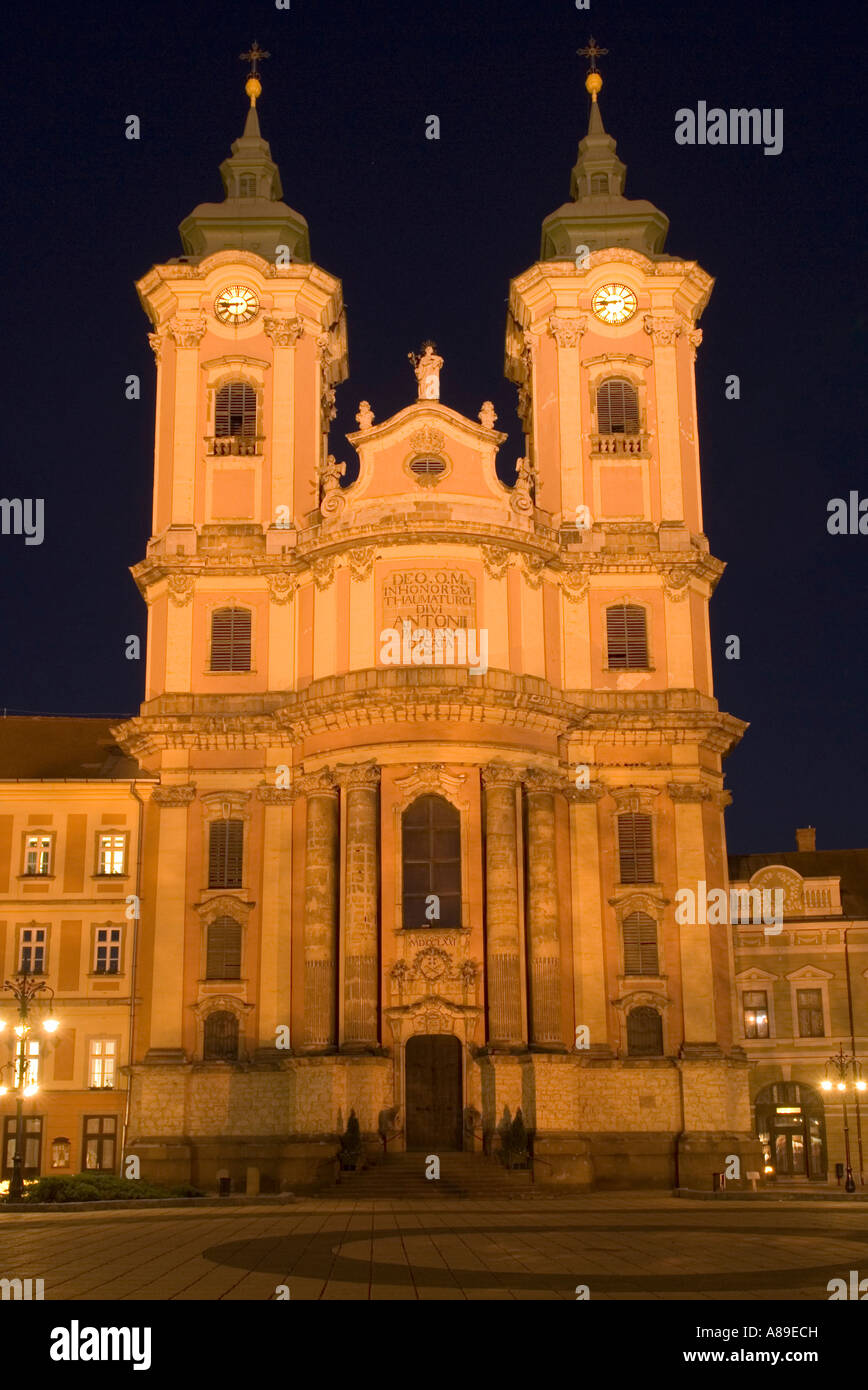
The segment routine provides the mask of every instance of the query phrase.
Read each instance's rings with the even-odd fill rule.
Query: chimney
[[[816,849],[816,831],[814,827],[798,828],[796,831],[797,851],[802,852],[814,852]]]

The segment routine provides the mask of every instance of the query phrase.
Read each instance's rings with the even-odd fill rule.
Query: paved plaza
[[[591,1299],[828,1300],[827,1282],[857,1269],[868,1275],[868,1203],[696,1201],[663,1195],[628,1194],[465,1200],[432,1194],[423,1198],[351,1200],[320,1196],[283,1205],[136,1211],[7,1214],[0,1217],[0,1277],[44,1278],[46,1300],[270,1300],[286,1285],[292,1300],[505,1300],[576,1299],[576,1286],[587,1285]]]

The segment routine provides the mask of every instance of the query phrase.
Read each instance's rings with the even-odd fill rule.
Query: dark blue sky
[[[537,258],[541,220],[567,198],[577,142],[586,128],[585,62],[574,54],[592,32],[607,48],[602,114],[628,167],[627,196],[650,198],[670,215],[669,251],[697,261],[716,278],[697,363],[706,528],[713,552],[729,564],[711,607],[717,697],[752,728],[726,767],[735,802],[727,817],[732,851],[794,848],[794,826],[815,823],[820,848],[865,846],[864,620],[867,537],[828,536],[826,501],[868,485],[865,463],[863,95],[849,37],[852,9],[833,2],[816,15],[791,4],[595,1],[583,12],[570,0],[475,0],[475,4],[293,0],[288,11],[244,0],[230,6],[187,0],[182,5],[33,7],[4,35],[4,228],[2,497],[44,497],[47,535],[41,547],[0,536],[0,707],[26,712],[129,713],[141,701],[143,668],[124,659],[125,634],[145,632],[145,610],[127,568],[143,556],[150,523],[154,365],[133,283],[153,263],[181,253],[177,225],[196,203],[221,196],[217,168],[244,123],[242,50],[255,38],[274,55],[265,65],[260,121],[281,169],[286,200],[309,219],[314,260],[342,278],[348,310],[351,379],[338,390],[336,454],[363,397],[382,419],[412,399],[407,351],[432,336],[445,357],[443,400],[472,417],[489,397],[510,437],[502,456],[510,469],[519,450],[514,388],[502,376],[507,282]],[[674,112],[697,104],[784,108],[784,149],[774,158],[753,147],[676,146]],[[123,399],[127,374],[142,376],[142,401]],[[424,140],[425,115],[440,115],[441,141]],[[740,635],[741,661],[723,659],[726,635]],[[124,118],[141,117],[142,141],[124,139]],[[740,375],[741,401],[724,399],[725,376]]]

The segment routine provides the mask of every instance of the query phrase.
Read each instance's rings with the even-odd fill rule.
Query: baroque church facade
[[[138,714],[111,729],[111,756],[71,781],[52,764],[0,768],[7,865],[5,967],[29,965],[52,978],[62,1025],[51,1102],[32,1100],[29,1171],[119,1166],[121,1153],[138,1156],[143,1177],[271,1191],[316,1182],[333,1170],[339,1134],[353,1110],[374,1156],[386,1129],[392,1150],[491,1152],[504,1119],[521,1111],[532,1137],[535,1180],[596,1186],[706,1186],[738,1155],[742,1176],[772,1170],[755,1130],[743,996],[780,973],[735,955],[736,933],[708,923],[678,923],[673,904],[681,886],[729,889],[722,762],[746,726],[719,709],[713,693],[708,603],[723,570],[703,532],[694,366],[711,277],[663,249],[669,222],[652,204],[623,196],[625,170],[603,125],[593,71],[589,128],[572,173],[571,199],[543,222],[540,258],[511,283],[504,353],[527,443],[512,487],[500,482],[494,463],[505,438],[488,401],[471,420],[440,400],[437,350],[414,357],[418,397],[383,422],[362,401],[350,439],[360,467],[348,486],[329,442],[336,386],[349,375],[342,283],[312,260],[306,220],[283,202],[279,173],[258,125],[256,76],[244,132],[221,167],[225,201],[200,205],[181,225],[184,254],[155,266],[138,284],[157,368],[152,540],[132,573],[148,608],[146,694]],[[101,1039],[115,1039],[110,1086],[92,1064]],[[823,915],[842,906],[826,864]],[[785,1076],[765,1049],[763,1081]],[[10,1097],[4,1098],[4,1162],[8,1167]]]

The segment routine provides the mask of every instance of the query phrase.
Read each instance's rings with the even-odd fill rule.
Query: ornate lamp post
[[[39,1087],[30,1075],[30,1059],[28,1053],[28,1040],[36,1025],[51,1035],[60,1026],[52,1014],[54,991],[45,981],[34,976],[25,969],[3,983],[3,991],[11,991],[18,1005],[18,1023],[14,1026],[15,1044],[15,1059],[11,1065],[14,1079],[13,1088],[16,1098],[16,1118],[15,1147],[8,1199],[13,1202],[21,1200],[23,1192],[24,1130],[24,1100],[37,1094]],[[31,1017],[38,995],[47,995],[46,999],[39,999],[38,1004],[48,1003],[49,1017],[33,1021]],[[0,1084],[0,1096],[8,1093],[9,1087]],[[0,1019],[0,1032],[6,1029],[6,1020]]]
[[[846,1096],[849,1089],[858,1092],[865,1091],[868,1085],[862,1078],[861,1065],[854,1054],[845,1054],[842,1043],[838,1053],[829,1058],[826,1064],[826,1077],[821,1083],[821,1089],[828,1091],[834,1090],[840,1093],[843,1107],[843,1124],[845,1147],[845,1163],[846,1171],[845,1190],[849,1193],[855,1192],[855,1184],[851,1163],[848,1118]]]

